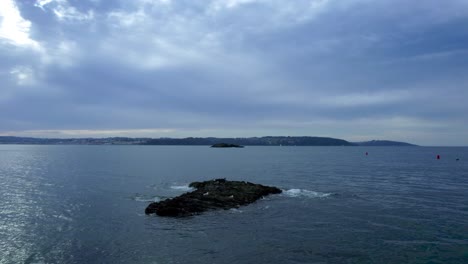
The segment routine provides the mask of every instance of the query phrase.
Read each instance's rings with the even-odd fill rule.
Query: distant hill
[[[130,138],[122,137],[100,138],[68,138],[64,139],[58,138],[40,138],[24,137],[4,136],[0,136],[0,144],[21,144],[44,145],[108,145],[112,144],[119,145],[131,145],[140,144],[149,140],[149,138]]]
[[[219,143],[223,143],[247,146],[352,146],[353,144],[347,141],[340,139],[324,137],[296,137],[274,136],[269,136],[265,137],[235,138],[216,138],[212,137],[208,138],[186,138],[180,139],[166,138],[152,139],[141,144],[148,145],[213,145]]]
[[[385,140],[374,140],[370,141],[360,142],[355,142],[353,143],[359,146],[418,146],[416,145],[404,142],[393,141]]]
[[[125,138],[121,137],[103,138],[71,138],[67,139],[47,138],[15,137],[7,136],[0,136],[0,144],[15,144],[70,145],[208,145],[210,146],[219,143],[233,144],[247,146],[352,146],[353,144],[347,141],[340,139],[324,137],[296,137],[276,136],[241,138],[217,138],[213,137],[203,138],[196,138],[192,137],[186,138]]]
[[[220,143],[232,144],[246,146],[417,146],[412,144],[401,142],[382,140],[377,140],[362,142],[352,143],[342,139],[331,138],[327,137],[316,137],[304,136],[300,137],[278,136],[255,137],[243,138],[217,138],[213,137],[201,138],[190,137],[186,138],[135,138],[121,137],[99,138],[69,138],[65,139],[53,138],[40,138],[24,137],[0,136],[0,144],[26,144],[49,145],[204,145],[209,146]]]

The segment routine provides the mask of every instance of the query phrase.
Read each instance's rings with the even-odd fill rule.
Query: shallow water
[[[0,263],[468,263],[468,148],[390,147],[248,147],[242,149],[215,149],[197,146],[34,146],[0,145]],[[283,194],[270,196],[251,205],[234,210],[212,212],[184,219],[163,218],[144,215],[144,208],[151,202],[175,196],[189,190],[187,183],[214,178],[249,181],[283,188]],[[438,153],[442,160],[434,159]]]

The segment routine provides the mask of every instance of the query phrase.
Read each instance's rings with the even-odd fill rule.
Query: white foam
[[[133,197],[133,200],[140,202],[158,202],[162,200],[160,197],[154,196],[154,197],[142,195],[137,195]]]
[[[177,186],[177,185],[175,186],[171,186],[170,188],[175,190],[184,191],[190,191],[195,190],[187,185],[183,185]]]
[[[302,189],[290,189],[288,190],[283,190],[283,194],[289,197],[299,197],[318,198],[324,198],[329,196],[333,194],[331,193],[324,193],[318,192]]]
[[[228,210],[234,213],[243,213],[243,211],[239,209],[235,208],[232,208]]]

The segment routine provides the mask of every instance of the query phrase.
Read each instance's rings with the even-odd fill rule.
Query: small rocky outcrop
[[[270,194],[278,194],[283,191],[275,187],[270,187],[243,181],[228,181],[224,179],[218,179],[214,180],[201,182],[194,182],[188,185],[196,190],[183,194],[177,197],[149,204],[145,211],[146,214],[157,214],[158,216],[179,217],[185,217],[211,210],[222,209],[228,209],[235,208],[252,203],[261,198]]]
[[[218,143],[213,145],[210,147],[215,148],[242,148],[245,147],[240,145],[234,144],[222,143]]]

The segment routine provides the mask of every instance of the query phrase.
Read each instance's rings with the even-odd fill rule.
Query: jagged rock
[[[235,208],[252,203],[265,196],[271,194],[278,194],[283,191],[275,187],[270,187],[243,181],[228,181],[224,179],[217,179],[209,181],[191,183],[190,187],[197,189],[181,195],[177,197],[149,204],[145,211],[146,214],[156,214],[160,216],[183,217],[194,215],[206,211],[218,209],[228,209]]]

